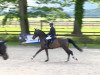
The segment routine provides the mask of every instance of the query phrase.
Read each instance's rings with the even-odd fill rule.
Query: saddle
[[[51,49],[54,49],[52,48],[51,47],[51,46],[56,38],[51,39],[47,40],[47,47]]]
[[[49,44],[51,43],[52,45],[53,41],[57,38],[55,37],[48,36],[47,38],[46,36],[46,40],[50,43]]]

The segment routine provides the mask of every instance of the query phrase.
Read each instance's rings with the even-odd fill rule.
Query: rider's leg
[[[55,38],[56,37],[52,37],[50,40],[51,45],[52,44]]]
[[[45,44],[45,48],[48,49],[49,47],[49,40],[46,40]]]
[[[48,41],[47,39],[47,45],[46,43],[47,47],[47,48],[51,48],[49,46],[50,42],[50,38]]]

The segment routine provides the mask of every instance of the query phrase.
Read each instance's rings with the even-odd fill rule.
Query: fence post
[[[43,25],[42,20],[40,20],[40,27],[42,31],[42,27]]]

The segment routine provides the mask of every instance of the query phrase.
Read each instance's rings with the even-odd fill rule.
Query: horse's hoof
[[[33,60],[33,58],[30,59]]]
[[[73,59],[78,61],[78,59],[74,57],[72,57]]]
[[[66,62],[70,61],[68,60],[66,61],[64,62]]]
[[[48,62],[48,60],[45,60],[45,62]]]
[[[77,57],[76,60],[78,61]]]

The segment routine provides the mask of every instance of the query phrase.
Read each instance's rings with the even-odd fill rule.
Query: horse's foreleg
[[[48,50],[49,49],[45,49],[46,54],[47,56],[47,60],[45,60],[46,63],[49,59]]]
[[[36,53],[31,59],[36,58],[34,57],[44,49],[39,49]]]

